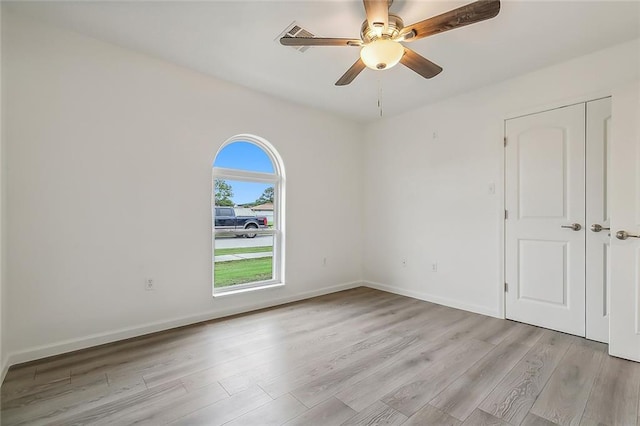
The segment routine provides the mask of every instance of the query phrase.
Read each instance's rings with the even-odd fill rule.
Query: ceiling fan
[[[334,38],[298,37],[285,36],[280,39],[281,44],[287,46],[348,46],[361,48],[360,57],[334,85],[340,86],[347,85],[366,67],[376,70],[388,69],[400,63],[426,78],[432,78],[441,72],[442,68],[400,43],[411,42],[432,35],[492,18],[500,12],[500,0],[479,0],[434,17],[413,24],[405,27],[401,17],[388,13],[393,0],[363,0],[366,14],[366,19],[361,26],[360,39]]]

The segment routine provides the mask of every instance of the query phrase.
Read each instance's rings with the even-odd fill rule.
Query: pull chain
[[[377,81],[378,83],[378,99],[377,103],[379,111],[379,114],[381,118],[383,117],[383,113],[382,94],[382,87],[380,78],[379,77]]]

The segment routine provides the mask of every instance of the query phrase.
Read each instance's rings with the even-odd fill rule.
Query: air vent
[[[303,37],[308,38],[315,37],[315,35],[300,26],[296,22],[292,22],[281,34],[279,34],[275,41],[279,43],[280,38],[285,37]],[[291,48],[300,52],[304,52],[312,46],[290,46]]]

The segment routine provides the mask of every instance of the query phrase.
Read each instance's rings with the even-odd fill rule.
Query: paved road
[[[225,237],[218,237],[216,240],[215,247],[219,249],[224,248],[254,247],[263,246],[273,246],[273,236],[268,235],[266,236],[257,236],[252,239],[245,238]]]

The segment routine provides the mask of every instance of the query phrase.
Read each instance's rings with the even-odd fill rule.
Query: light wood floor
[[[609,357],[603,344],[515,322],[500,320],[365,288],[358,288],[272,309],[169,331],[11,368],[2,387],[2,425],[41,424],[71,425],[75,424],[278,425],[322,425],[609,425],[640,426],[638,415],[640,384],[640,364]]]

